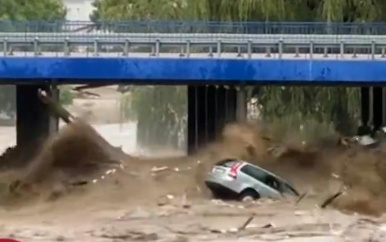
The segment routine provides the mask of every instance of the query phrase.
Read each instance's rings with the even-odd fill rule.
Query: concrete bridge
[[[313,33],[304,34],[296,33],[289,33],[288,28],[277,26],[271,31],[261,31],[261,23],[249,23],[243,28],[246,33],[240,34],[227,31],[211,33],[210,28],[200,33],[190,33],[186,31],[171,33],[166,31],[106,33],[95,31],[85,33],[69,31],[65,27],[54,33],[32,31],[25,27],[23,32],[0,32],[0,44],[2,52],[0,56],[0,79],[3,84],[17,84],[17,144],[26,146],[54,131],[57,127],[57,120],[53,120],[39,100],[37,94],[39,89],[45,90],[54,98],[58,98],[57,84],[115,84],[119,83],[141,85],[188,85],[188,140],[189,152],[194,152],[201,144],[214,139],[217,131],[216,127],[221,128],[226,122],[244,119],[246,110],[245,89],[246,85],[354,85],[362,87],[362,125],[373,124],[378,127],[386,123],[385,98],[384,86],[386,82],[386,37],[382,35],[383,27],[369,28],[359,25],[355,28],[351,25],[344,29],[325,24]],[[337,29],[345,34],[331,34]],[[238,29],[236,23],[230,30]]]

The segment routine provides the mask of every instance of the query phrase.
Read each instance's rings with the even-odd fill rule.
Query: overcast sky
[[[94,1],[92,0],[63,0],[64,3],[68,10],[67,16],[67,20],[77,21],[89,21],[89,16],[94,8],[90,5]]]

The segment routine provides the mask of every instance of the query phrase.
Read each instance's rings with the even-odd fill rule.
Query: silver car
[[[211,191],[215,198],[232,199],[234,198],[242,200],[251,199],[257,199],[263,197],[267,197],[275,199],[282,198],[284,194],[289,194],[295,196],[301,196],[298,192],[290,183],[276,175],[260,167],[241,160],[233,159],[227,159],[218,162],[209,173],[205,182],[207,186]]]

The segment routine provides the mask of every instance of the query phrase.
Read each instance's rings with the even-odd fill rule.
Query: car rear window
[[[231,167],[237,163],[240,162],[234,159],[224,159],[226,160],[222,160],[216,163],[216,166],[221,166],[230,168]]]

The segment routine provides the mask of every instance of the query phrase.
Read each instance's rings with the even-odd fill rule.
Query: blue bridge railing
[[[83,21],[0,21],[0,32],[86,32],[106,31],[120,33],[120,32],[131,33],[235,33],[258,34],[297,34],[301,35],[312,34],[335,34],[346,35],[350,34],[363,35],[386,35],[386,23],[338,23],[316,22],[221,22],[199,21],[158,21],[145,20],[141,21],[101,21],[97,22]]]

